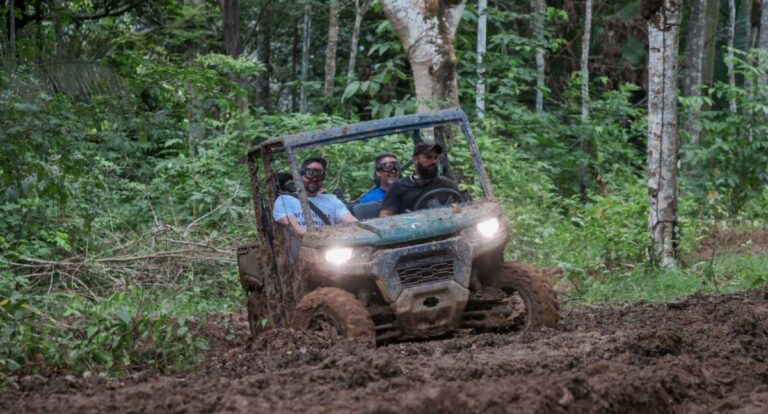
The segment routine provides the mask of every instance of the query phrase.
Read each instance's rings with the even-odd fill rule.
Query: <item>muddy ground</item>
[[[375,348],[361,342],[337,342],[312,334],[275,330],[252,342],[247,335],[243,314],[215,318],[207,329],[217,347],[199,367],[187,373],[171,375],[141,373],[119,380],[66,378],[24,378],[17,393],[0,399],[0,412],[266,412],[465,413],[469,412],[596,413],[704,413],[709,412],[768,413],[768,288],[727,296],[696,296],[672,303],[567,308],[557,329],[522,335],[460,333],[454,337],[438,340],[396,344]]]

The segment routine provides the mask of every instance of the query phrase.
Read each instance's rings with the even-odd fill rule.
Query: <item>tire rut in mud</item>
[[[22,380],[19,391],[0,400],[0,412],[101,412],[109,410],[124,412],[212,411],[261,412],[368,412],[372,413],[431,412],[645,413],[649,412],[672,413],[722,412],[763,413],[768,406],[768,289],[763,288],[740,294],[724,296],[699,295],[671,303],[576,307],[563,309],[558,328],[517,335],[460,333],[449,339],[394,344],[374,349],[366,340],[335,340],[318,333],[272,329],[251,342],[244,314],[236,317],[242,334],[232,341],[213,334],[216,348],[204,362],[188,373],[166,376],[142,373],[120,380],[67,378]]]

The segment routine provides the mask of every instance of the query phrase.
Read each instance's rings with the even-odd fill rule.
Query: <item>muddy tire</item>
[[[260,333],[270,328],[270,324],[268,318],[268,311],[265,298],[262,291],[257,290],[250,293],[248,297],[247,303],[248,323],[251,334],[255,337]]]
[[[349,292],[338,288],[320,288],[305,295],[298,304],[293,315],[291,325],[294,329],[325,332],[331,335],[349,338],[358,337],[374,337],[374,325],[369,313],[359,300]]]
[[[559,306],[556,295],[552,287],[550,279],[539,270],[531,266],[520,263],[508,263],[503,264],[497,275],[487,282],[492,286],[500,288],[510,295],[511,299],[523,302],[524,310],[511,321],[519,332],[526,332],[541,327],[555,327],[559,319]]]

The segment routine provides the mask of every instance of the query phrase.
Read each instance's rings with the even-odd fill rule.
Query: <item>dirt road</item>
[[[271,331],[256,341],[249,341],[241,314],[222,317],[208,328],[217,346],[208,359],[192,372],[170,376],[140,374],[121,380],[60,378],[22,381],[20,393],[0,400],[0,412],[271,412],[466,413],[470,412],[595,413],[702,413],[709,412],[768,413],[768,288],[727,296],[698,296],[672,303],[566,308],[558,329],[523,335],[461,333],[449,339],[374,347],[354,342],[336,343],[318,336],[287,331]],[[239,332],[234,339],[227,332]]]

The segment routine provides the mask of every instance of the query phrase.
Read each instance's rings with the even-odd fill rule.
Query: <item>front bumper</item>
[[[349,285],[351,280],[373,278],[382,296],[392,309],[403,337],[423,337],[443,334],[457,327],[469,295],[469,286],[474,258],[503,247],[507,241],[506,220],[501,219],[501,226],[498,233],[492,238],[482,237],[473,226],[465,229],[453,237],[427,242],[422,241],[407,245],[379,249],[356,247],[352,259],[343,265],[334,265],[324,260],[322,253],[316,249],[304,248],[302,252],[303,263],[313,263],[316,267],[311,273],[326,280],[318,281],[323,285]]]

